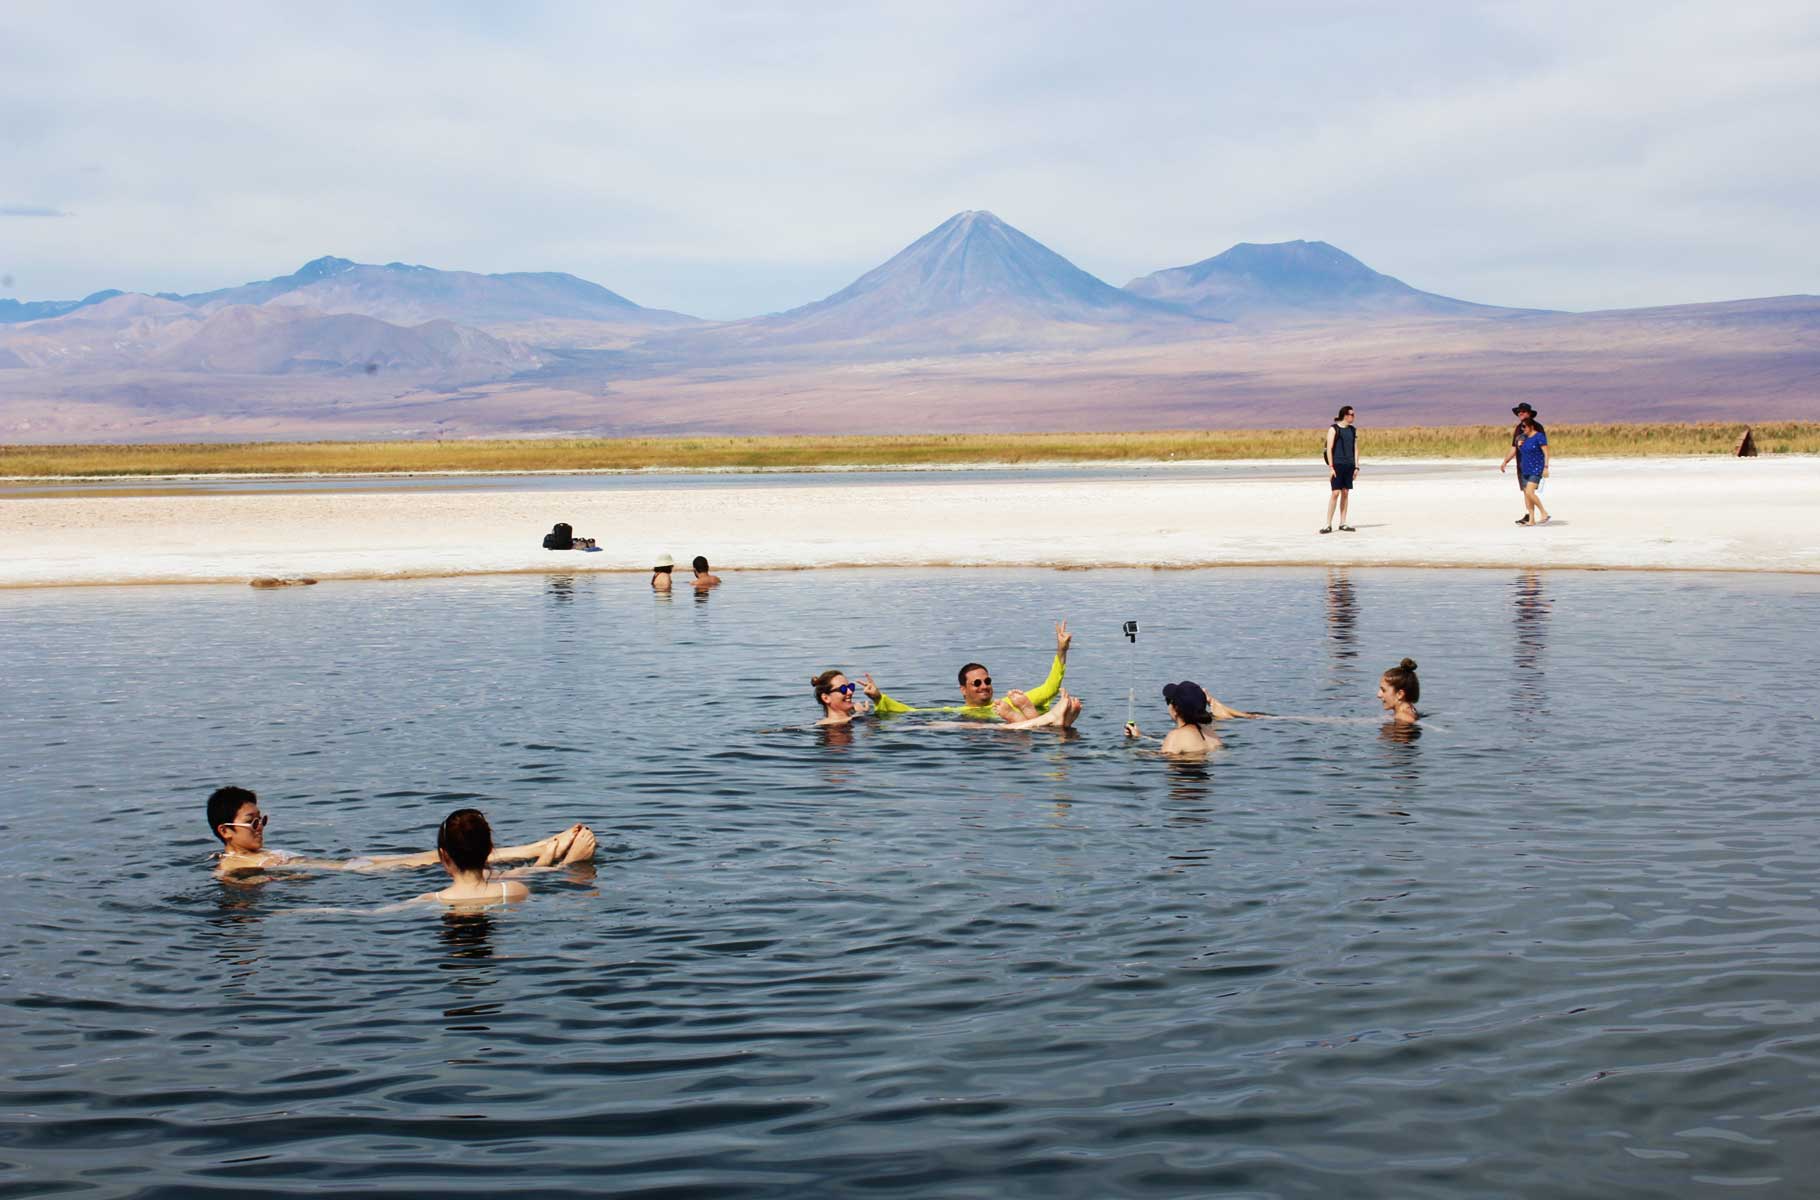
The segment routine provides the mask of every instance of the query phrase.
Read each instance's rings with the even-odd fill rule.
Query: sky
[[[1202,259],[1242,241],[1324,240],[1417,287],[1474,301],[1590,310],[1820,291],[1820,6],[1810,0],[1686,3],[1207,2],[502,4],[473,2],[0,5],[0,298],[69,300],[103,288],[190,292],[284,274],[319,255],[480,271],[564,270],[645,304],[721,320],[786,309],[833,292],[959,210],[987,209],[1111,284]]]

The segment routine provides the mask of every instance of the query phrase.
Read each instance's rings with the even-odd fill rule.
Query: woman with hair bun
[[[859,682],[851,682],[840,669],[830,669],[810,678],[813,695],[825,715],[816,724],[822,726],[846,725],[869,712],[882,715],[913,710],[881,692],[869,674],[862,675]],[[870,707],[862,707],[856,697],[856,693],[862,694],[871,702]]]
[[[1417,674],[1417,662],[1405,657],[1399,664],[1385,671],[1381,677],[1377,696],[1384,709],[1390,712],[1394,723],[1400,725],[1415,725],[1420,718],[1414,704],[1420,700],[1420,686]]]

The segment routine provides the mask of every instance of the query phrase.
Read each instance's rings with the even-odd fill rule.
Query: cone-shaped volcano
[[[766,340],[791,342],[858,341],[951,343],[953,348],[995,344],[1047,343],[1097,327],[1165,325],[1175,329],[1193,321],[1181,312],[1107,284],[987,211],[966,211],[953,216],[883,264],[821,301],[745,324],[761,328]]]

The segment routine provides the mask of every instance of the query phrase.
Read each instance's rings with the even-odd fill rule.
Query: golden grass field
[[[1322,429],[1110,433],[801,437],[745,437],[357,442],[0,446],[0,476],[25,478],[235,474],[387,474],[456,471],[476,472],[571,471],[645,469],[872,467],[954,464],[1319,458]],[[1548,434],[1555,453],[1582,457],[1730,455],[1746,427],[1738,423],[1552,425]],[[1362,458],[1497,459],[1508,451],[1509,426],[1450,426],[1360,430]],[[1820,422],[1778,422],[1753,426],[1755,443],[1762,454],[1820,454]]]

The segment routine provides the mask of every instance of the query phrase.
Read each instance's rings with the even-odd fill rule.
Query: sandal
[[[1356,528],[1346,524],[1342,524],[1337,527],[1340,531],[1353,532],[1357,532]]]
[[[1529,516],[1525,514],[1525,517],[1516,520],[1515,524],[1519,526],[1525,526],[1532,523]]]
[[[1545,525],[1552,519],[1551,516],[1545,516],[1539,521],[1533,523],[1539,525]]]
[[[1332,526],[1321,528],[1318,532],[1321,534],[1328,534],[1333,532]]]

